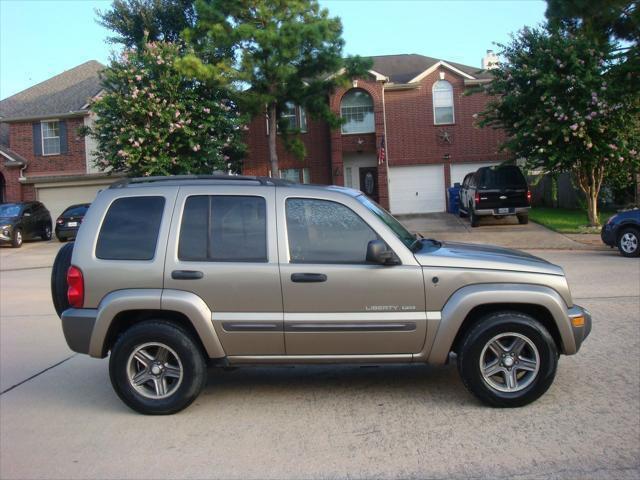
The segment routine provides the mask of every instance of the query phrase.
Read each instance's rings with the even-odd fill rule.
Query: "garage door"
[[[473,172],[482,167],[498,165],[500,163],[494,162],[490,163],[477,163],[455,164],[451,164],[450,168],[451,176],[451,183],[452,187],[455,183],[462,183],[466,174]]]
[[[389,171],[390,183],[390,202],[391,212],[395,214],[409,214],[446,211],[445,196],[444,169],[443,164],[433,165],[405,166],[391,167]]]
[[[54,222],[59,215],[70,205],[81,203],[89,203],[94,200],[98,191],[108,187],[109,183],[105,184],[80,185],[74,186],[37,186],[37,199],[42,202],[49,211]]]

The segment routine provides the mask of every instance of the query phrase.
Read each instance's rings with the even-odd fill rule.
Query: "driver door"
[[[425,297],[421,267],[417,263],[386,266],[365,262],[368,241],[385,238],[390,232],[378,232],[353,210],[359,208],[355,199],[351,207],[338,201],[291,196],[291,189],[277,189],[278,229],[285,229],[285,234],[279,235],[280,266],[284,312],[285,345],[287,355],[353,355],[406,354],[419,352],[423,346],[426,332]]]

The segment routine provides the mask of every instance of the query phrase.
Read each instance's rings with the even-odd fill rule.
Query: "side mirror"
[[[399,260],[393,251],[389,250],[384,242],[380,240],[372,240],[367,244],[366,261],[383,265],[396,265],[400,263]]]

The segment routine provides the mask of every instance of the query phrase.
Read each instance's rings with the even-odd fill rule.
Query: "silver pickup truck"
[[[189,406],[205,385],[207,366],[324,363],[419,363],[444,364],[455,357],[463,383],[482,402],[495,407],[518,407],[534,401],[549,388],[555,375],[559,354],[574,355],[591,330],[590,312],[574,304],[562,268],[529,254],[497,247],[438,242],[411,234],[401,223],[359,191],[333,186],[299,185],[267,178],[218,176],[198,177],[186,176],[122,180],[99,194],[86,214],[75,243],[62,246],[53,266],[52,295],[70,349],[101,359],[110,354],[110,378],[115,391],[128,406],[145,414],[170,414]]]

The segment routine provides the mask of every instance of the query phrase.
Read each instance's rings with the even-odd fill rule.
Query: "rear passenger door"
[[[271,187],[228,185],[181,186],[178,194],[168,246],[165,273],[165,288],[192,292],[203,300],[212,312],[213,325],[227,355],[280,355],[285,353],[284,343],[282,299],[277,251],[275,212],[275,189]]]

